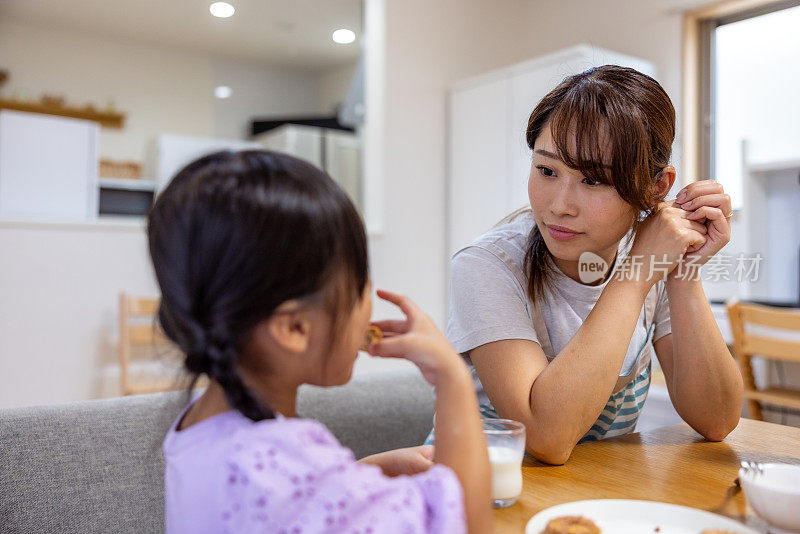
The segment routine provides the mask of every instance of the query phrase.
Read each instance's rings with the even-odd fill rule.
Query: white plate
[[[706,529],[718,529],[743,534],[760,534],[738,522],[723,516],[687,507],[658,502],[639,500],[622,500],[602,499],[570,502],[545,509],[531,518],[527,524],[525,534],[541,534],[551,520],[558,517],[579,515],[591,520],[600,528],[603,534],[655,534],[655,528],[659,527],[658,534],[698,534]]]

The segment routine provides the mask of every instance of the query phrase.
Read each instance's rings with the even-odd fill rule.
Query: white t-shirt
[[[466,354],[476,347],[499,340],[521,339],[539,342],[531,314],[531,305],[526,288],[512,270],[524,273],[523,265],[528,237],[534,223],[532,215],[529,211],[509,223],[493,229],[456,253],[451,262],[450,301],[447,337],[456,350],[467,357],[480,404],[490,404],[477,375]],[[545,354],[551,360],[563,349],[585,320],[600,296],[607,282],[594,286],[584,285],[568,277],[551,262],[552,271],[551,284],[545,286],[543,298],[536,301],[552,344],[553,354]],[[649,342],[643,306],[619,376],[627,376],[636,363],[637,357]],[[657,298],[653,322],[653,342],[671,332],[669,305],[664,281],[658,281],[657,286]],[[620,246],[620,256],[625,256],[624,239]]]

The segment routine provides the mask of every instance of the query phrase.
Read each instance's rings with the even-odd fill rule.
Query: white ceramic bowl
[[[756,473],[751,470],[747,472],[742,468],[739,472],[739,479],[748,503],[759,516],[773,526],[786,531],[800,533],[800,466],[786,464],[768,463],[763,465],[763,474]]]

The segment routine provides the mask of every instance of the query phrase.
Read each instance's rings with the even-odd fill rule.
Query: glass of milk
[[[494,508],[503,508],[513,505],[517,500],[522,490],[522,474],[521,470],[522,462],[525,451],[525,427],[522,423],[507,419],[499,419],[487,418],[482,420],[484,433],[487,444],[492,476],[492,489],[491,494]]]

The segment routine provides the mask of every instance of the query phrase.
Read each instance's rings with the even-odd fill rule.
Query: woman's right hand
[[[629,256],[641,262],[641,276],[646,278],[650,283],[654,283],[662,277],[650,276],[655,273],[662,275],[672,272],[684,255],[700,249],[706,242],[707,229],[705,225],[689,219],[690,213],[679,207],[677,201],[668,201],[659,203],[643,223],[637,232]]]
[[[378,290],[377,295],[382,299],[392,303],[399,307],[406,317],[406,320],[390,320],[378,321],[371,323],[383,330],[384,338],[369,345],[366,350],[373,356],[384,357],[405,358],[418,366],[424,377],[430,384],[435,386],[438,378],[442,372],[451,372],[455,370],[466,370],[463,360],[435,325],[432,319],[407,297],[383,290]]]

